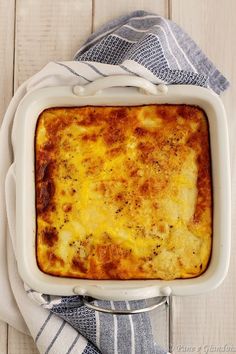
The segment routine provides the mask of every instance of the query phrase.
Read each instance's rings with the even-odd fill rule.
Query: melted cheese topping
[[[39,117],[36,133],[36,196],[37,218],[37,258],[40,269],[45,273],[67,277],[98,279],[145,279],[149,278],[162,279],[188,278],[198,276],[206,269],[211,254],[212,209],[210,163],[207,120],[203,111],[197,107],[181,105],[151,105],[135,107],[92,107],[47,109]]]

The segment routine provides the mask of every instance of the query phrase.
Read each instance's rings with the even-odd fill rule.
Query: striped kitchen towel
[[[142,11],[138,11],[118,19],[109,23],[93,34],[89,38],[82,48],[75,54],[75,60],[82,62],[92,62],[118,65],[125,71],[129,73],[147,78],[154,83],[177,84],[188,84],[209,87],[219,94],[227,88],[229,84],[225,78],[215,67],[204,54],[192,39],[178,26],[173,22],[155,14],[149,14]],[[99,75],[106,76],[106,74],[98,71]]]
[[[171,84],[191,84],[207,87],[219,94],[225,90],[229,84],[225,77],[221,74],[187,34],[182,29],[172,22],[160,16],[141,11],[137,11],[128,15],[112,21],[90,36],[82,48],[76,53],[74,61],[66,62],[54,62],[50,63],[21,86],[16,93],[11,102],[5,115],[0,133],[0,151],[5,151],[0,161],[0,213],[1,217],[0,230],[0,287],[3,291],[1,299],[0,317],[4,319],[17,328],[24,331],[28,330],[33,337],[41,353],[60,354],[78,353],[89,354],[101,353],[108,354],[116,353],[123,354],[148,354],[167,353],[154,340],[149,315],[143,314],[132,316],[112,316],[94,312],[84,307],[79,296],[63,297],[57,297],[38,293],[23,284],[18,274],[14,252],[14,243],[15,235],[14,228],[15,220],[8,219],[9,230],[7,226],[6,204],[4,198],[4,186],[7,170],[14,160],[10,138],[12,124],[17,107],[22,98],[29,92],[42,87],[62,85],[84,85],[98,78],[113,75],[134,75],[143,77],[156,84],[160,83]],[[137,302],[103,303],[104,305],[119,308],[137,307]],[[5,253],[7,247],[7,262]]]

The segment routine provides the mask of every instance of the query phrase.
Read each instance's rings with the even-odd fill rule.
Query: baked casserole
[[[199,107],[184,105],[149,105],[126,107],[104,107],[50,108],[42,112],[38,120],[35,138],[35,154],[36,212],[37,233],[36,251],[38,266],[45,273],[59,276],[92,279],[171,279],[196,277],[206,270],[211,254],[212,232],[212,191],[208,123],[204,113]]]

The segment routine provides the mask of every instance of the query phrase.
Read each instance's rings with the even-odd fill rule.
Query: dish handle
[[[114,87],[124,87],[129,86],[136,87],[140,89],[142,93],[155,95],[166,94],[168,91],[168,87],[163,84],[156,85],[145,79],[141,77],[128,75],[115,75],[111,76],[100,78],[86,85],[82,86],[74,86],[72,90],[75,95],[80,96],[89,96],[98,94],[104,89]]]
[[[106,308],[90,303],[95,300],[97,299],[95,299],[87,296],[83,296],[83,301],[84,305],[90,309],[100,312],[115,315],[131,315],[138,314],[151,311],[165,304],[169,304],[167,296],[163,296],[154,298],[152,299],[155,299],[155,302],[149,305],[135,309],[119,310],[114,309],[116,308]]]

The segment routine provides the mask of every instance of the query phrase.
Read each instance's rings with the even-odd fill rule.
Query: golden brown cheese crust
[[[212,215],[212,198],[209,141],[207,118],[202,110],[194,106],[178,105],[151,105],[134,107],[101,107],[55,108],[45,110],[38,119],[35,142],[36,161],[37,258],[39,267],[43,272],[57,276],[97,279],[164,279],[187,278],[198,276],[206,269],[211,253]]]

